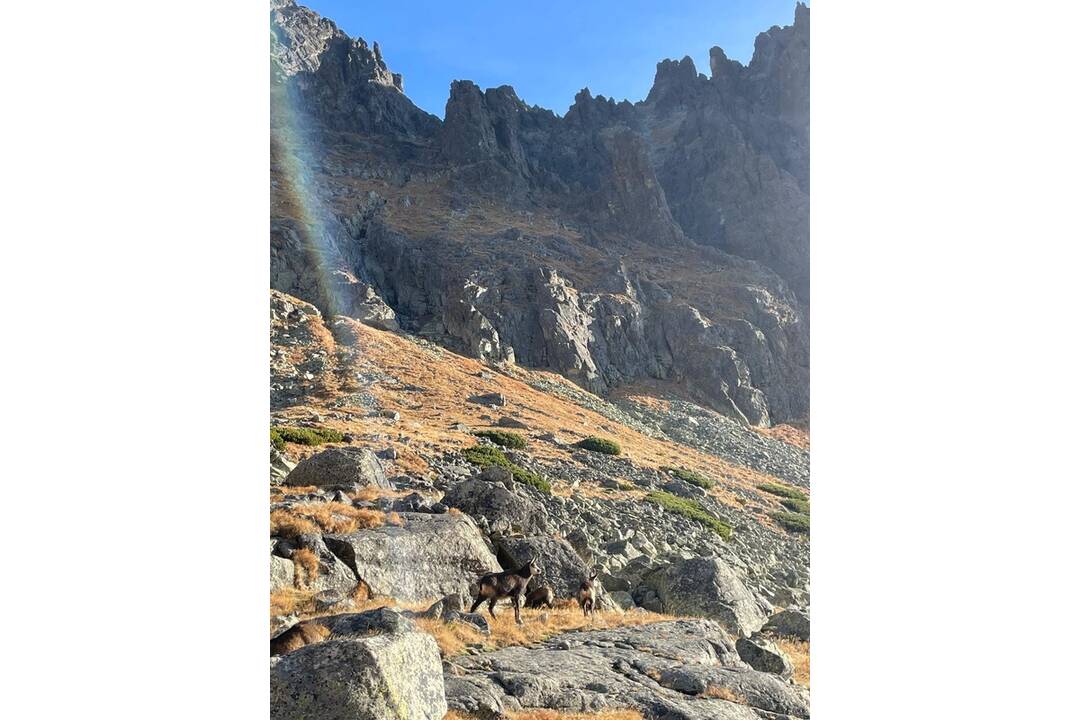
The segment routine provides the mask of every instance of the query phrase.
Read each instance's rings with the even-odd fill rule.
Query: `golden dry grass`
[[[515,622],[512,609],[508,607],[497,608],[497,618],[493,621],[486,615],[491,628],[491,635],[485,636],[463,623],[446,623],[439,620],[427,619],[417,620],[423,629],[433,635],[444,656],[460,654],[468,645],[479,645],[485,650],[495,650],[503,647],[527,645],[542,641],[556,634],[579,630],[599,630],[617,627],[635,626],[675,619],[670,616],[646,612],[623,613],[613,612],[598,612],[586,619],[576,605],[565,605],[552,609],[522,609],[521,614],[524,624],[519,626]]]
[[[314,610],[313,598],[315,592],[308,589],[284,588],[270,593],[270,617],[296,614],[301,615],[305,612],[310,612]]]
[[[320,564],[318,555],[312,550],[308,548],[300,548],[294,552],[291,558],[294,564],[295,572],[295,584],[299,587],[305,587],[311,584],[317,579],[319,571]]]
[[[398,525],[403,524],[396,512],[389,515],[379,511],[365,508],[358,508],[339,502],[325,502],[299,505],[286,509],[271,511],[271,534],[283,537],[296,537],[303,534],[318,533],[349,534],[358,530],[379,527],[387,523]]]
[[[740,704],[746,704],[747,700],[744,696],[726,687],[710,686],[701,694],[701,697],[720,699]]]
[[[505,717],[509,720],[643,720],[642,714],[634,710],[625,709],[600,711],[596,713],[571,713],[546,709],[525,709],[527,710],[506,713]],[[463,713],[452,709],[444,716],[444,720],[475,720],[475,716]]]
[[[810,650],[808,641],[803,641],[792,638],[780,638],[773,641],[791,662],[794,669],[793,679],[797,684],[810,688]]]

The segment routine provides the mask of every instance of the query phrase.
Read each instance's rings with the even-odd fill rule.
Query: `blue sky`
[[[483,89],[509,83],[523,100],[564,114],[581,88],[589,87],[593,94],[635,101],[645,98],[651,86],[658,60],[691,56],[700,72],[709,75],[708,50],[718,44],[728,56],[746,64],[752,56],[754,37],[771,26],[792,24],[796,0],[618,0],[552,0],[527,4],[488,0],[461,2],[421,0],[366,2],[359,0],[297,0],[336,23],[351,36],[361,36],[370,44],[377,40],[390,70],[404,74],[405,93],[420,107],[442,118],[452,79],[471,79]]]

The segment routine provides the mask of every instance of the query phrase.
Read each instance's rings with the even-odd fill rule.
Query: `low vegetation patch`
[[[732,527],[712,515],[698,501],[679,497],[670,493],[659,491],[654,491],[647,494],[646,499],[659,505],[666,510],[683,516],[696,521],[714,531],[725,539],[729,539],[732,532]]]
[[[694,471],[686,469],[667,466],[661,468],[678,478],[686,482],[706,490],[711,488],[715,485],[714,481]]]
[[[388,515],[380,511],[364,508],[356,508],[348,504],[337,502],[299,504],[290,508],[271,511],[271,535],[283,537],[296,537],[306,534],[319,534],[323,533],[346,534],[362,529],[378,527],[387,524],[401,524],[400,517],[395,514]]]
[[[806,515],[809,515],[809,501],[787,498],[781,500],[781,505],[793,512]]]
[[[619,455],[622,451],[620,444],[613,440],[594,436],[590,436],[576,443],[577,447],[594,452],[611,455]]]
[[[270,428],[270,436],[272,445],[279,451],[283,450],[286,442],[310,446],[315,446],[327,443],[334,443],[343,442],[344,438],[343,434],[339,431],[326,428],[307,428],[278,426]]]
[[[504,468],[510,472],[516,481],[528,484],[546,494],[551,494],[551,484],[539,474],[511,462],[502,451],[497,448],[485,445],[478,445],[465,449],[462,454],[464,458],[470,463],[483,467],[496,466]]]
[[[775,512],[770,515],[776,521],[783,527],[789,531],[800,533],[809,533],[810,529],[810,520],[809,516],[801,513],[781,512]]]
[[[809,497],[806,493],[800,490],[786,486],[774,483],[764,483],[757,485],[758,489],[771,494],[786,498],[798,500],[808,501]]]
[[[486,438],[497,445],[514,449],[520,449],[525,447],[526,442],[524,437],[518,433],[502,430],[485,430],[474,432],[475,436]]]

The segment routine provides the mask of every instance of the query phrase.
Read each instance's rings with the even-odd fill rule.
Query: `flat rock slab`
[[[462,711],[489,714],[532,708],[545,708],[570,712],[597,712],[605,709],[634,708],[648,718],[681,718],[685,720],[728,719],[756,720],[774,716],[809,717],[809,692],[770,674],[754,671],[740,660],[733,641],[718,622],[707,620],[678,620],[631,627],[563,634],[531,647],[510,647],[491,653],[455,658],[447,667],[445,682],[448,706]]]
[[[415,602],[444,597],[449,594],[469,595],[471,586],[480,575],[502,570],[472,519],[463,514],[449,513],[445,514],[401,513],[404,523],[400,526],[388,525],[345,535],[327,535],[323,537],[327,545],[367,586],[373,596],[389,596],[404,602]]]

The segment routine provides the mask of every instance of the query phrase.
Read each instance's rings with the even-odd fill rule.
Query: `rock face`
[[[508,568],[521,566],[530,557],[534,557],[541,563],[542,571],[537,579],[533,581],[532,586],[550,585],[555,592],[556,598],[569,598],[573,597],[582,581],[587,577],[589,570],[570,544],[564,540],[548,536],[535,536],[523,538],[514,537],[501,539],[498,543],[500,556],[505,558],[503,565]]]
[[[299,649],[282,657],[271,666],[271,718],[278,720],[353,720],[359,717],[375,720],[442,720],[447,710],[439,650],[432,636],[418,632],[401,632],[360,639],[333,639]]]
[[[646,576],[645,581],[659,596],[664,611],[671,614],[701,616],[718,619],[729,631],[739,635],[748,636],[762,627],[767,618],[766,607],[748,590],[734,570],[719,558],[694,558],[669,565]]]
[[[530,647],[515,647],[455,660],[457,672],[447,674],[445,682],[448,707],[489,717],[527,707],[589,713],[618,708],[637,709],[649,718],[681,718],[685,720],[744,719],[784,716],[809,718],[808,692],[769,674],[756,671],[742,663],[732,642],[716,622],[703,620],[667,622],[562,635]],[[739,699],[735,703],[722,697]]]
[[[300,462],[285,479],[285,484],[291,486],[348,487],[355,485],[380,487],[386,489],[393,489],[386,478],[379,460],[371,450],[343,447],[324,450]]]
[[[287,0],[272,3],[272,159],[271,278],[273,287],[298,296],[330,315],[348,315],[380,327],[424,335],[457,352],[496,362],[512,361],[561,373],[598,394],[641,378],[676,383],[701,402],[739,422],[762,426],[808,416],[809,9],[798,4],[793,25],[759,34],[752,61],[745,67],[712,48],[709,77],[699,74],[690,59],[659,62],[652,90],[642,103],[616,102],[583,90],[563,117],[523,102],[509,86],[483,90],[467,80],[452,83],[444,122],[413,107],[376,46],[346,36],[333,23]]]
[[[324,539],[330,549],[352,569],[374,596],[392,596],[406,603],[440,598],[448,594],[469,595],[471,583],[480,575],[501,570],[499,564],[471,519],[461,514],[440,514],[402,513],[404,524],[400,526],[387,525],[346,535],[325,535]]]

